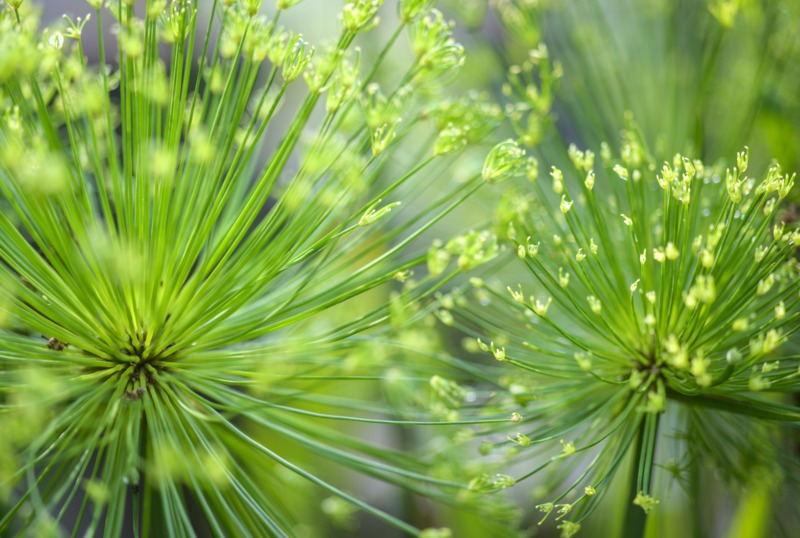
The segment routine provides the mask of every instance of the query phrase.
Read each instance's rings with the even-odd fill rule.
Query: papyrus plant
[[[521,489],[534,497],[529,518],[534,524],[542,518],[570,535],[581,521],[587,534],[614,536],[625,519],[627,536],[644,534],[644,512],[630,501],[646,506],[658,500],[647,521],[649,536],[705,535],[754,536],[791,535],[799,523],[791,504],[796,495],[797,350],[796,325],[796,269],[789,254],[763,261],[770,244],[795,241],[781,209],[792,196],[792,175],[769,163],[770,153],[796,170],[796,84],[797,25],[799,21],[796,2],[738,1],[494,0],[489,2],[506,33],[496,35],[498,57],[515,81],[531,57],[529,50],[545,50],[564,71],[551,105],[558,111],[557,133],[532,138],[524,123],[514,122],[519,145],[511,141],[488,172],[525,174],[539,184],[506,190],[498,210],[498,230],[528,264],[507,263],[500,278],[476,280],[475,301],[468,314],[440,316],[455,325],[475,330],[489,355],[530,369],[529,377],[507,367],[496,372],[529,425],[486,444],[486,451],[524,464],[510,468],[505,485],[526,478]],[[692,388],[656,390],[615,390],[612,384],[658,387],[645,381],[673,376],[674,363],[603,377],[610,358],[598,359],[593,348],[612,346],[633,365],[644,352],[647,364],[659,363],[667,353],[686,352],[683,376],[700,376]],[[651,458],[630,469],[645,432],[656,439]],[[541,166],[527,166],[521,148],[543,140],[533,153]],[[753,410],[765,401],[787,413],[779,416]],[[731,159],[746,143],[753,148],[753,159]],[[689,236],[678,243],[668,223],[678,223]],[[657,428],[635,430],[638,420],[655,421]],[[612,420],[623,415],[620,400],[633,407],[628,419]],[[486,2],[455,2],[465,12]],[[662,398],[667,412],[647,418]],[[589,482],[599,476],[612,488],[599,489]],[[782,370],[780,383],[770,377],[777,362]],[[669,215],[667,197],[673,210],[686,202],[685,212]],[[563,431],[580,432],[580,441],[568,438]],[[543,90],[524,88],[531,95],[545,97]],[[567,149],[571,142],[595,152]],[[781,296],[768,292],[781,281]],[[715,251],[727,240],[727,256]],[[466,347],[479,349],[475,339]],[[708,166],[693,166],[698,158]]]
[[[409,254],[417,237],[484,182],[479,176],[457,184],[443,174],[452,163],[450,155],[485,136],[497,122],[499,109],[472,97],[448,103],[437,91],[463,63],[464,49],[451,38],[452,26],[426,1],[392,2],[400,17],[389,40],[376,46],[375,62],[365,66],[354,43],[377,24],[381,0],[353,0],[343,6],[338,40],[322,51],[277,24],[283,10],[299,2],[280,0],[274,16],[259,15],[259,0],[193,2],[90,0],[91,14],[41,31],[31,2],[7,1],[0,12],[0,504],[0,533],[29,536],[38,533],[117,536],[287,536],[313,528],[320,496],[330,497],[320,509],[344,519],[358,507],[414,535],[417,526],[376,509],[346,486],[342,477],[360,473],[452,504],[465,480],[444,480],[427,475],[427,459],[358,438],[353,422],[418,424],[388,419],[395,411],[377,395],[390,359],[348,353],[350,338],[384,322],[390,313],[382,290],[407,280],[424,255]],[[387,88],[377,85],[384,62],[407,30],[413,55]],[[490,256],[477,235],[469,235],[452,247],[467,268]],[[406,284],[402,300],[411,303],[433,286],[430,276]],[[82,42],[92,31],[99,41],[100,66],[89,65]],[[412,364],[402,370],[425,387],[437,369],[429,365],[415,375]],[[414,156],[399,148],[413,139]],[[101,65],[107,52],[115,61]]]
[[[776,502],[782,502],[797,467],[790,433],[800,419],[800,410],[791,395],[800,391],[800,358],[782,346],[798,329],[800,279],[795,254],[800,232],[775,218],[780,204],[792,188],[796,177],[773,165],[764,171],[752,172],[747,149],[738,153],[732,166],[710,165],[680,155],[657,165],[634,130],[625,131],[619,158],[605,144],[596,153],[569,147],[570,168],[551,167],[550,173],[508,197],[498,212],[498,227],[517,253],[520,277],[504,277],[502,283],[475,281],[477,299],[470,308],[455,308],[457,324],[485,331],[472,346],[519,370],[504,381],[522,417],[517,430],[485,447],[487,452],[513,449],[508,462],[526,462],[508,484],[533,482],[542,521],[554,517],[563,536],[572,536],[627,474],[630,485],[622,487],[629,507],[623,531],[627,537],[643,535],[646,516],[679,485],[697,503],[699,472],[709,465],[727,479],[730,492],[740,483],[756,488],[766,483]],[[485,171],[505,169],[523,173],[526,161],[523,149],[511,140],[504,155],[491,154]]]

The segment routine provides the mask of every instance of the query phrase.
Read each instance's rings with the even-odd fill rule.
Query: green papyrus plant
[[[511,463],[504,486],[523,479],[533,499],[527,521],[545,520],[570,535],[582,524],[587,534],[614,535],[625,518],[627,536],[713,535],[748,536],[794,535],[799,522],[792,506],[797,486],[796,424],[798,419],[797,300],[796,236],[792,221],[793,176],[767,160],[773,154],[796,169],[796,68],[798,11],[796,3],[763,1],[618,1],[478,0],[451,4],[469,16],[483,17],[488,3],[506,33],[495,35],[497,57],[510,68],[505,93],[525,96],[509,106],[518,143],[510,141],[495,170],[529,176],[534,185],[505,190],[497,211],[497,233],[525,259],[475,282],[474,302],[469,309],[448,306],[440,318],[479,337],[488,355],[505,361],[491,371],[506,385],[509,408],[521,413],[527,426],[487,441],[484,451]],[[560,80],[554,93],[531,83],[553,78],[548,71],[520,83],[520,74],[549,57]],[[523,111],[539,107],[556,110],[555,128],[525,121]],[[754,148],[752,161],[730,158],[746,144]],[[670,222],[691,235],[679,243],[671,237]],[[786,242],[778,258],[763,260],[773,243]],[[672,196],[671,211],[686,202],[685,212],[670,215],[666,198]],[[644,511],[630,504],[634,500],[651,510],[645,528]],[[530,370],[528,377],[507,365],[510,361]],[[465,348],[478,352],[479,342],[467,340]],[[609,377],[614,359],[625,366]],[[637,450],[643,463],[629,471]],[[656,444],[641,448],[645,432]],[[537,158],[528,164],[522,146]],[[595,150],[581,153],[572,144]],[[664,400],[665,413],[654,411]],[[612,487],[597,488],[594,479]],[[669,362],[676,352],[679,366]]]
[[[413,254],[416,239],[484,182],[479,174],[460,183],[441,176],[453,162],[451,155],[486,136],[503,116],[497,107],[474,95],[447,101],[439,91],[464,61],[464,49],[452,39],[452,26],[425,0],[397,1],[399,20],[388,41],[379,45],[367,68],[354,44],[378,23],[379,0],[354,0],[344,4],[338,41],[323,51],[277,25],[280,14],[298,1],[279,0],[274,16],[259,15],[259,0],[195,3],[89,0],[94,12],[41,33],[32,3],[8,0],[0,13],[0,435],[0,531],[4,534],[179,536],[290,536],[312,529],[320,495],[328,496],[321,509],[344,520],[359,508],[413,535],[417,526],[381,511],[350,491],[343,478],[360,473],[454,505],[465,480],[431,477],[427,459],[359,438],[353,424],[434,424],[409,411],[405,420],[391,420],[395,409],[378,395],[388,368],[401,359],[349,352],[356,335],[383,324],[390,314],[384,288],[406,281],[399,309],[433,289],[434,278],[422,275],[412,286],[411,272],[426,256]],[[469,234],[449,247],[464,270],[494,255],[484,235]],[[379,72],[405,30],[413,52],[400,76],[381,88]],[[443,365],[404,365],[409,382],[426,388]],[[90,66],[82,42],[94,30],[101,59],[112,50],[113,65]],[[282,105],[293,108],[286,122],[277,111]],[[414,158],[400,149],[410,140]],[[115,38],[108,44],[104,30],[110,27]],[[439,191],[419,197],[433,183]]]
[[[773,165],[763,172],[751,173],[748,149],[737,154],[735,166],[710,165],[679,155],[658,166],[633,128],[624,133],[621,157],[615,157],[606,144],[596,153],[569,147],[570,168],[551,167],[550,174],[510,194],[497,212],[497,226],[517,255],[525,276],[473,281],[477,301],[469,308],[453,308],[455,323],[466,330],[485,330],[471,346],[520,371],[504,381],[522,418],[511,435],[485,445],[486,452],[507,450],[508,463],[530,462],[508,484],[537,480],[541,523],[554,516],[564,536],[573,536],[628,469],[626,536],[642,536],[646,517],[676,484],[690,495],[698,495],[698,472],[709,463],[730,482],[758,487],[766,482],[778,501],[785,496],[798,468],[790,433],[800,419],[800,410],[790,396],[800,391],[800,357],[781,346],[798,331],[800,270],[795,255],[800,232],[777,219],[779,205],[792,188],[796,177]],[[501,159],[487,159],[487,169],[526,171],[525,151],[511,140]]]

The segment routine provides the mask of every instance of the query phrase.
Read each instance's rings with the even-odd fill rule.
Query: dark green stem
[[[625,518],[622,531],[621,538],[641,538],[644,534],[646,519],[646,515],[642,509],[631,502],[638,492],[638,471],[642,461],[642,446],[644,442],[645,430],[645,420],[641,421],[635,444],[632,449],[634,455],[630,471],[628,494],[626,498],[625,514]]]
[[[640,538],[644,537],[647,518],[646,512],[639,506],[633,504],[633,500],[639,492],[649,494],[660,414],[647,414],[642,418],[633,448],[634,454],[631,468],[625,517],[621,537],[626,538]]]
[[[692,406],[713,409],[725,412],[755,417],[765,420],[771,420],[785,422],[800,422],[800,413],[793,407],[756,399],[743,397],[735,398],[719,395],[705,394],[688,395],[668,388],[667,394],[669,398]]]
[[[142,497],[140,494],[142,488],[147,487],[146,481],[144,475],[144,462],[146,457],[147,445],[147,426],[146,415],[142,411],[141,422],[141,426],[139,442],[139,460],[136,464],[140,466],[140,471],[139,482],[134,487],[132,491],[132,514],[133,532],[134,538],[138,538],[143,535],[140,530],[142,525],[140,510],[142,502]]]

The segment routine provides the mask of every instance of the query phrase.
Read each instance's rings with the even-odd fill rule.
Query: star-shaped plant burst
[[[619,160],[604,145],[597,160],[593,152],[570,149],[571,169],[552,167],[549,180],[534,180],[535,197],[522,193],[508,195],[499,212],[501,230],[513,244],[528,276],[510,285],[495,286],[476,281],[483,306],[458,310],[466,327],[483,327],[477,346],[525,374],[508,373],[507,384],[517,404],[526,404],[518,430],[496,447],[517,445],[512,461],[531,456],[540,458],[516,482],[535,476],[558,491],[538,507],[546,517],[553,513],[564,535],[571,536],[602,499],[632,453],[630,503],[638,505],[627,519],[629,536],[643,533],[644,514],[656,505],[671,477],[683,479],[686,466],[712,462],[727,476],[747,481],[788,473],[798,465],[776,426],[800,422],[800,411],[788,395],[800,391],[800,359],[780,346],[798,330],[798,262],[794,256],[800,233],[775,219],[779,204],[795,181],[774,164],[757,180],[748,175],[748,151],[739,153],[734,167],[710,166],[680,155],[657,167],[632,130],[625,135]],[[498,170],[524,171],[525,153],[511,141],[505,151],[487,160],[487,176]],[[657,487],[658,468],[673,473]]]
[[[288,498],[299,476],[334,498],[327,510],[341,514],[357,506],[416,535],[416,527],[377,510],[334,484],[338,473],[313,463],[334,464],[452,502],[458,483],[428,477],[423,459],[360,440],[343,428],[344,421],[384,422],[391,409],[375,397],[388,362],[346,360],[347,339],[387,319],[387,302],[353,298],[392,280],[405,281],[424,256],[402,255],[412,241],[484,182],[479,176],[458,184],[445,178],[436,193],[403,217],[398,198],[411,199],[453,162],[446,156],[485,135],[498,122],[499,109],[483,101],[448,103],[437,98],[435,88],[463,63],[464,49],[451,39],[451,27],[427,0],[398,3],[398,28],[364,75],[353,42],[376,24],[380,0],[356,0],[345,3],[338,42],[317,55],[307,41],[276,26],[281,10],[298,2],[281,0],[274,18],[258,15],[260,0],[209,2],[205,31],[191,1],[147,2],[89,0],[96,12],[40,35],[31,5],[11,0],[0,13],[0,291],[0,475],[1,531],[27,535],[35,529],[71,528],[74,534],[118,536],[128,524],[139,535],[285,536],[316,510]],[[384,93],[374,77],[405,28],[415,54],[399,81]],[[109,48],[116,57],[115,67],[92,69],[83,52],[83,37],[95,23],[101,59]],[[424,277],[402,297],[411,302],[431,287]],[[467,244],[466,267],[492,253]],[[295,107],[287,121],[275,119],[284,101]],[[115,41],[107,48],[103,33],[111,18]],[[417,158],[397,149],[412,138]],[[422,384],[437,370],[427,368]]]

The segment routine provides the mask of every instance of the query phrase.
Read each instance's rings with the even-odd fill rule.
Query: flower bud
[[[527,163],[525,152],[514,140],[510,139],[495,146],[490,152],[485,161],[482,173],[483,178],[488,182],[493,183],[500,182],[520,174],[525,171]]]
[[[416,21],[423,17],[432,10],[437,0],[402,0],[399,5],[399,18],[405,25]]]
[[[737,167],[740,173],[744,173],[747,170],[749,161],[749,149],[746,145],[742,151],[737,153],[736,160],[737,158]]]
[[[467,142],[467,138],[465,132],[459,127],[449,124],[446,128],[440,131],[434,146],[434,155],[438,156],[456,152],[466,146]]]
[[[383,0],[352,0],[343,8],[342,19],[347,30],[353,33],[365,32],[369,30],[377,24],[377,18],[371,21],[375,15]]]
[[[301,2],[303,0],[277,0],[276,5],[277,10],[284,10],[294,6]]]
[[[287,55],[283,63],[283,78],[287,83],[296,79],[303,71],[314,54],[314,47],[310,47],[308,43],[302,37],[302,35],[298,35],[291,46]]]
[[[247,14],[251,17],[255,16],[258,12],[261,6],[262,0],[241,0],[241,4]]]

